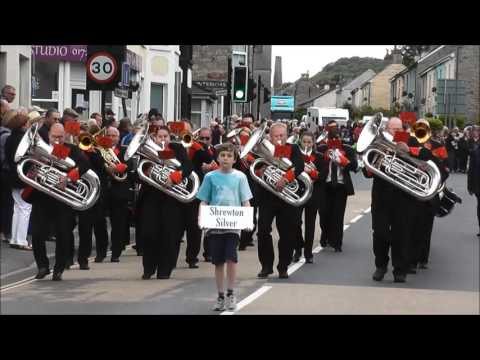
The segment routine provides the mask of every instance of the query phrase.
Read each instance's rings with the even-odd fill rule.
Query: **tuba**
[[[268,140],[263,137],[268,123],[264,123],[253,132],[249,140],[242,151],[239,157],[245,158],[251,150],[258,157],[250,167],[250,173],[253,179],[263,187],[287,203],[297,207],[301,206],[307,202],[312,195],[313,187],[313,182],[306,172],[302,172],[298,178],[287,184],[282,191],[278,191],[275,187],[276,182],[281,179],[284,175],[292,166],[291,160],[285,158],[277,159],[273,156],[274,152],[274,145]],[[266,165],[266,168],[261,177],[256,174],[256,170]]]
[[[412,127],[411,132],[411,136],[413,136],[417,139],[420,144],[422,144],[426,142],[430,139],[431,135],[431,130],[428,121],[421,119],[420,118]]]
[[[424,161],[415,158],[404,152],[397,150],[396,143],[388,139],[391,134],[385,134],[381,121],[384,114],[376,113],[368,122],[365,126],[360,135],[357,144],[357,152],[363,153],[362,160],[366,168],[371,172],[419,200],[424,201],[430,200],[443,190],[440,171],[434,162],[430,160]]]
[[[18,163],[17,170],[20,179],[28,185],[79,211],[87,210],[94,205],[100,194],[100,182],[98,177],[92,170],[88,170],[76,183],[68,181],[65,191],[59,188],[60,179],[67,176],[66,172],[75,167],[75,162],[70,158],[61,159],[52,155],[53,147],[42,140],[38,133],[38,124],[33,124],[24,135],[17,149],[15,156],[15,162]],[[34,174],[30,176],[26,174]]]
[[[199,188],[199,179],[197,174],[192,171],[189,177],[185,179],[179,184],[175,184],[170,187],[166,186],[166,182],[172,172],[179,170],[181,166],[180,162],[176,159],[168,159],[164,160],[160,159],[158,153],[164,150],[164,147],[155,143],[148,134],[149,125],[146,121],[135,135],[127,149],[125,155],[125,160],[127,161],[134,156],[139,156],[141,159],[136,170],[140,179],[150,185],[183,203],[188,203],[194,200]],[[144,171],[149,167],[152,169],[148,172]]]

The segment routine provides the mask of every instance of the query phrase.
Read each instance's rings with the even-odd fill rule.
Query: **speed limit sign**
[[[115,78],[117,74],[119,69],[118,64],[116,60],[110,53],[106,52],[97,52],[90,57],[87,62],[86,67],[88,77],[93,81],[100,84],[106,84],[111,82]]]

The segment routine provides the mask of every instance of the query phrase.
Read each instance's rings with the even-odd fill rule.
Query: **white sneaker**
[[[231,296],[227,296],[227,309],[230,311],[234,311],[236,308],[236,302],[237,304],[236,297],[233,295],[229,295]]]
[[[216,302],[212,310],[217,311],[224,311],[225,309],[225,298],[222,298],[218,297]]]

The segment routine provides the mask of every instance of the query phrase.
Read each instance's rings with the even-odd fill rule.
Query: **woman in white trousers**
[[[12,196],[14,200],[14,208],[12,222],[12,235],[10,243],[13,247],[16,247],[27,250],[31,250],[27,240],[29,222],[32,205],[24,201],[21,196],[22,189],[12,189]]]

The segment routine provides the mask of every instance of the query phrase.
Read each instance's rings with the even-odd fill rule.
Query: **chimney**
[[[282,81],[282,60],[281,56],[276,56],[275,60],[274,77],[274,83],[273,85],[274,95],[278,93],[277,92],[281,87],[283,82]]]

